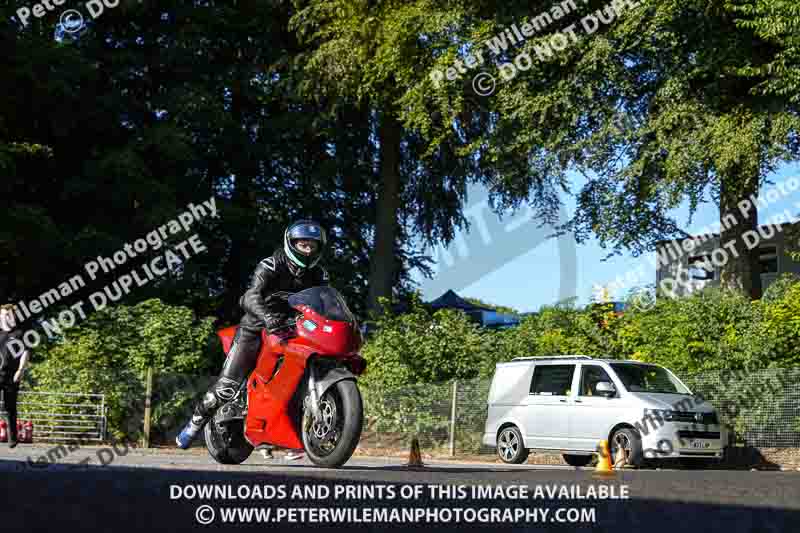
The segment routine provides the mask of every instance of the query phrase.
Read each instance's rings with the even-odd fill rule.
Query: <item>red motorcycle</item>
[[[288,307],[296,312],[282,329],[272,334],[262,331],[262,346],[256,367],[232,400],[220,407],[205,428],[205,442],[210,455],[218,462],[224,464],[239,464],[246,460],[256,447],[263,444],[292,449],[303,448],[313,464],[331,468],[341,467],[351,457],[360,439],[363,423],[363,404],[355,378],[366,370],[366,361],[358,353],[364,341],[357,322],[340,293],[331,287],[315,287],[296,293],[278,293],[269,297],[285,300]],[[218,331],[227,357],[238,325]]]

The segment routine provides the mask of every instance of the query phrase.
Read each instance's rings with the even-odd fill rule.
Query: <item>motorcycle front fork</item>
[[[313,421],[318,423],[321,419],[321,413],[319,403],[319,397],[316,384],[317,382],[317,376],[316,365],[313,361],[309,361],[309,392],[310,404],[309,406],[311,410]]]

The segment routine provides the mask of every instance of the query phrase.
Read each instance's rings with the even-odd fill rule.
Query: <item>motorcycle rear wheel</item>
[[[221,464],[240,464],[246,460],[250,456],[254,449],[254,447],[244,439],[244,427],[243,420],[235,420],[225,423],[223,428],[212,419],[206,425],[204,431],[206,446],[209,453],[214,460]]]
[[[354,452],[360,439],[363,427],[363,405],[360,392],[354,380],[342,380],[331,386],[320,399],[320,408],[322,412],[322,421],[314,422],[310,407],[304,408],[301,429],[302,440],[307,456],[315,465],[330,468],[338,468],[348,461]]]

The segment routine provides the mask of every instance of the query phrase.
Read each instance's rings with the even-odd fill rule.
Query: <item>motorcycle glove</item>
[[[277,316],[268,314],[263,317],[265,328],[269,334],[286,326],[286,320],[287,320],[285,316]]]

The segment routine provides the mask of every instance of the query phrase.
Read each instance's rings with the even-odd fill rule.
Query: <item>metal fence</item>
[[[732,427],[738,443],[759,448],[800,448],[800,389],[796,386],[800,380],[800,367],[792,369],[769,369],[753,372],[738,371],[728,372],[713,372],[698,374],[684,380],[695,393],[700,393],[712,403],[717,410],[720,418],[724,423]]]
[[[360,450],[382,455],[388,452],[407,449],[412,436],[418,436],[422,447],[429,452],[446,455],[495,453],[493,449],[482,446],[481,441],[487,414],[487,400],[491,379],[475,379],[436,384],[421,384],[399,387],[379,387],[364,381],[360,383],[365,410],[365,425],[360,444]],[[758,448],[800,448],[800,389],[796,385],[800,380],[800,368],[787,369],[771,369],[752,372],[706,372],[681,378],[695,393],[699,393],[714,405],[722,422],[732,427],[737,443]],[[92,441],[104,441],[107,436],[108,404],[105,394],[86,394],[20,391],[19,419],[34,421],[34,440],[68,441],[77,438]],[[151,421],[156,434],[174,432],[190,414],[190,408],[215,376],[157,376],[153,388]],[[143,425],[145,398],[137,393],[123,403],[122,411],[131,429],[138,431]]]
[[[381,451],[407,449],[411,436],[418,436],[421,447],[430,452],[453,455],[490,452],[480,444],[487,412],[486,403],[490,380],[471,380],[437,384],[422,384],[403,387],[393,387],[361,386],[365,412],[365,426],[359,446],[364,451]]]
[[[451,455],[495,453],[493,449],[485,447],[481,443],[487,412],[486,402],[491,381],[487,379],[477,379],[437,384],[426,384],[398,387],[361,386],[365,409],[365,428],[360,446],[364,451],[407,449],[411,436],[419,436],[420,446],[431,452]],[[750,372],[707,372],[682,379],[694,392],[701,395],[714,405],[722,422],[733,428],[735,443],[758,448],[800,448],[800,390],[796,385],[800,380],[800,368],[788,369],[773,369]]]
[[[102,442],[106,440],[107,418],[107,406],[104,394],[70,393],[19,391],[18,420],[33,422],[33,441],[72,441],[77,440]]]

